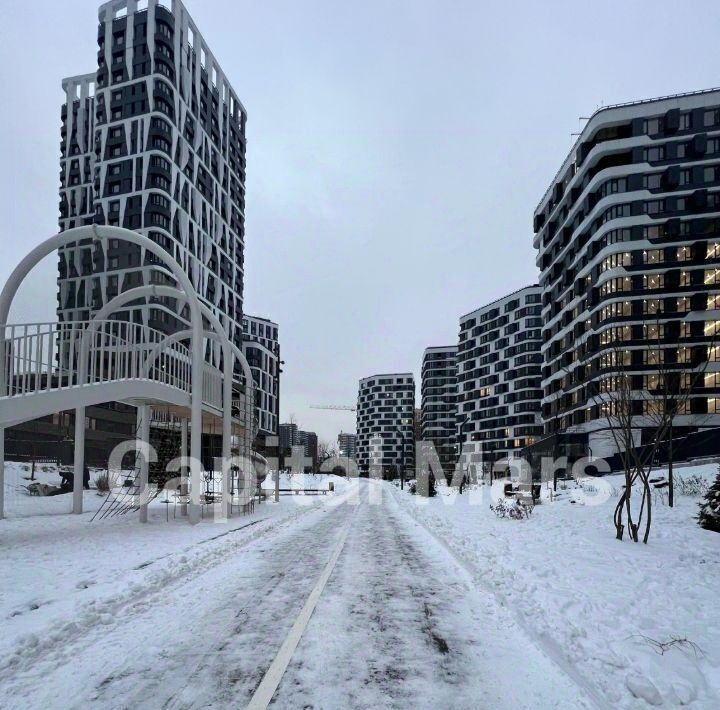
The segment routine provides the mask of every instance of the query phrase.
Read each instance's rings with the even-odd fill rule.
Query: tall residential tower
[[[457,355],[458,347],[454,346],[429,347],[424,351],[422,365],[421,404],[421,427],[420,438],[424,441],[432,441],[443,469],[449,481],[452,477],[457,459],[458,435],[458,427],[456,421],[457,377]]]
[[[92,223],[114,225],[136,230],[164,247],[185,269],[203,301],[217,314],[236,346],[242,343],[246,112],[223,71],[180,0],[115,0],[99,7],[97,68],[94,73],[65,79],[63,86],[67,98],[62,110],[60,229]],[[162,284],[170,281],[168,271],[141,248],[111,240],[106,244],[76,243],[59,250],[58,315],[60,320],[84,319],[121,291],[144,284]],[[120,316],[170,333],[185,325],[186,312],[174,301],[157,299],[151,304],[128,304]]]
[[[409,471],[414,468],[414,417],[415,383],[412,373],[374,375],[360,380],[359,385],[357,412],[357,462],[360,473],[369,473],[371,462],[381,467],[384,474],[391,472],[399,474],[401,470]],[[378,447],[374,452],[371,446],[373,439],[378,439]]]
[[[691,387],[690,397],[674,423],[677,435],[720,424],[720,350],[717,346],[720,329],[720,90],[712,90],[600,108],[590,118],[534,213],[534,238],[543,296],[543,415],[546,435],[566,432],[584,435],[594,456],[606,456],[617,450],[612,435],[612,401],[620,378],[631,383],[636,444],[645,443],[653,435],[652,414],[659,400],[677,398],[680,390]],[[693,374],[707,367],[707,372],[699,379]]]
[[[518,457],[521,449],[533,443],[542,432],[540,418],[541,390],[540,386],[541,364],[541,290],[536,284],[521,289],[461,317],[457,359],[458,385],[457,424],[461,438],[464,463],[476,466],[481,463],[492,464]]]

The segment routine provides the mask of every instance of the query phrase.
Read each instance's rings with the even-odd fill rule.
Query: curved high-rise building
[[[356,459],[359,471],[367,474],[374,454],[376,464],[385,472],[399,474],[402,469],[409,475],[414,466],[414,417],[415,383],[412,373],[399,373],[395,374],[378,374],[359,380],[359,386],[357,408],[357,420]],[[379,445],[375,454],[370,450],[373,439],[379,439]]]
[[[543,296],[543,415],[546,435],[565,432],[587,435],[587,443],[594,456],[605,456],[617,450],[613,436],[613,397],[618,393],[618,378],[631,384],[636,444],[645,443],[654,435],[653,415],[661,399],[683,399],[682,390],[693,390],[675,420],[676,435],[720,423],[720,350],[716,346],[720,325],[720,89],[604,107],[593,113],[534,213],[534,238]],[[703,377],[693,375],[707,366]]]

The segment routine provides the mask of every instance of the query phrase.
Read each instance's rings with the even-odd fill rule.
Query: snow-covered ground
[[[16,499],[10,519],[0,522],[0,620],[0,705],[10,708],[85,707],[244,707],[262,680],[324,571],[337,560],[276,692],[272,705],[285,708],[567,708],[720,707],[720,633],[714,615],[720,578],[720,536],[695,526],[698,497],[679,496],[675,510],[657,504],[654,531],[649,546],[615,541],[610,518],[615,498],[594,506],[598,490],[569,488],[555,502],[544,501],[527,520],[497,519],[488,508],[502,489],[479,488],[454,498],[447,490],[428,501],[386,483],[297,474],[281,477],[281,488],[326,489],[332,480],[336,492],[321,496],[288,495],[258,506],[254,514],[219,523],[207,518],[195,526],[167,511],[160,498],[151,503],[149,525],[138,524],[136,514],[91,522],[92,511],[79,516],[57,514],[69,508],[69,497]],[[674,637],[694,643],[660,652],[650,641],[666,642]],[[23,468],[11,466],[8,482],[22,486]],[[91,511],[101,498],[89,490],[84,501]],[[697,470],[705,477],[714,476],[715,466]],[[619,489],[619,479],[607,478],[610,487]]]
[[[502,496],[501,484],[476,489],[455,498],[447,488],[430,501],[394,491],[400,506],[436,536],[465,566],[479,589],[509,608],[533,639],[572,673],[597,689],[610,706],[622,708],[661,707],[720,708],[720,626],[716,620],[720,583],[720,534],[702,530],[695,522],[700,497],[679,495],[673,510],[657,500],[649,545],[615,540],[612,513],[622,481],[614,475],[597,484],[613,489],[609,500],[599,505],[586,504],[603,491],[585,492],[571,483],[555,502],[543,501],[527,520],[498,519],[488,505]],[[710,481],[718,473],[716,464],[675,470],[683,479],[696,474]],[[690,641],[663,651],[652,642],[667,642],[675,638]]]
[[[185,578],[202,575],[252,540],[261,538],[280,526],[291,524],[308,511],[332,500],[331,496],[282,498],[278,506],[271,502],[256,506],[253,515],[237,515],[220,524],[209,517],[193,527],[174,505],[165,505],[163,495],[152,501],[149,512],[150,524],[140,525],[137,513],[90,521],[104,498],[96,490],[84,491],[85,513],[79,516],[70,515],[72,494],[49,497],[30,496],[23,492],[30,467],[10,462],[6,466],[6,512],[8,519],[0,522],[0,565],[3,573],[0,588],[0,618],[3,632],[0,636],[0,676],[22,667],[45,648],[57,648],[97,626],[105,624],[129,605],[142,604],[145,597]],[[55,470],[49,467],[36,470],[36,480],[58,485],[59,478]],[[347,487],[345,479],[333,476],[317,477],[317,485],[327,488],[328,481],[333,480],[339,496]]]
[[[9,519],[1,523],[0,544],[4,573],[0,609],[4,632],[0,640],[0,697],[5,708],[90,707],[244,707],[270,666],[329,560],[338,560],[274,697],[277,707],[350,708],[553,708],[592,708],[592,695],[527,638],[502,605],[478,591],[466,571],[399,504],[387,484],[317,477],[314,482],[323,488],[333,479],[337,493],[325,496],[285,496],[278,505],[267,502],[255,514],[218,525],[207,520],[194,527],[181,520],[165,522],[164,511],[153,505],[150,524],[144,526],[128,518],[89,523],[89,516],[50,515]]]

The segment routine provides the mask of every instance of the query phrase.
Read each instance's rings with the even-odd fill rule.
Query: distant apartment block
[[[452,477],[457,457],[458,435],[458,426],[456,420],[457,376],[457,345],[430,347],[423,353],[421,376],[421,425],[420,438],[424,441],[432,441],[447,478]]]
[[[541,290],[536,284],[521,289],[461,317],[457,361],[458,399],[457,408],[457,422],[463,447],[463,460],[466,464],[493,463],[515,457],[525,447],[535,442],[542,432],[540,417],[541,389]]]
[[[339,457],[355,459],[356,458],[357,436],[354,434],[342,432],[337,437]]]
[[[401,373],[397,374],[379,374],[360,380],[357,407],[357,464],[361,473],[368,473],[371,460],[371,441],[376,438],[381,441],[376,461],[385,473],[398,473],[403,469],[408,472],[414,468],[414,418],[415,384],[412,373]]]
[[[279,425],[279,445],[282,450],[286,451],[299,444],[298,437],[298,426],[294,423],[283,423]]]
[[[316,433],[311,431],[297,430],[297,445],[304,447],[304,455],[312,460],[311,466],[313,471],[317,470],[318,458],[318,438]]]
[[[260,436],[277,435],[279,418],[280,358],[280,348],[278,338],[278,325],[270,320],[245,314],[243,318],[243,352],[251,369],[256,386],[255,396],[256,398],[255,407]]]

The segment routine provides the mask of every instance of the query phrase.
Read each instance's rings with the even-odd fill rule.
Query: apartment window
[[[705,269],[704,280],[705,285],[711,285],[720,284],[720,269],[710,269],[706,270]]]
[[[708,398],[707,403],[707,410],[708,414],[715,414],[720,413],[720,399],[716,398]]]
[[[715,259],[720,258],[720,243],[708,243],[707,246],[706,259]]]
[[[114,165],[110,165],[108,168],[108,174],[112,176],[117,175],[119,175],[121,171],[121,167],[118,163]]]
[[[656,348],[652,348],[643,351],[643,364],[648,365],[656,365],[661,364],[665,362],[665,350]]]
[[[169,208],[170,204],[168,199],[156,193],[151,193],[151,204],[159,206],[165,208]]]
[[[703,127],[711,127],[720,124],[720,109],[713,109],[704,111],[703,118]]]
[[[162,157],[155,155],[151,157],[151,166],[156,167],[170,171],[170,165],[169,161]]]
[[[676,145],[675,143],[676,149],[676,157],[679,158],[685,158],[686,156],[686,144],[684,143],[677,143]]]
[[[720,321],[707,321],[704,325],[704,333],[705,337],[714,337],[720,333]]]
[[[691,171],[688,169],[684,169],[679,172],[679,176],[678,178],[679,182],[679,186],[686,186],[690,184],[692,180],[691,179]]]
[[[622,302],[618,302],[610,304],[602,309],[602,318],[605,320],[612,318],[632,315],[632,305],[630,301],[626,301]]]
[[[685,313],[690,311],[690,299],[687,297],[679,297],[676,302],[676,308],[677,312],[681,313]]]
[[[663,211],[664,207],[664,200],[652,200],[654,201],[649,201],[644,204],[644,209],[646,214],[651,215],[656,215]]]
[[[662,177],[661,173],[654,173],[654,174],[643,175],[643,185],[646,189],[651,190],[660,188],[662,181]]]
[[[643,122],[643,132],[648,135],[656,135],[662,130],[663,122],[662,118],[653,118],[651,119],[645,119]]]
[[[664,288],[665,280],[664,274],[647,274],[643,276],[644,290],[654,290]]]
[[[643,326],[644,328],[645,338],[648,340],[658,340],[664,337],[665,332],[665,328],[664,324],[652,324]]]
[[[664,262],[664,251],[659,249],[655,250],[647,250],[643,251],[643,260],[645,264],[655,264]]]
[[[110,257],[108,260],[108,267],[111,269],[117,269],[119,266],[119,257],[115,256],[114,257]]]
[[[622,278],[610,279],[601,286],[601,294],[606,295],[617,292],[631,291],[632,283],[630,277],[624,277]]]
[[[678,247],[677,252],[677,260],[681,262],[691,260],[692,257],[691,248],[687,246],[681,246],[683,247]]]
[[[707,310],[716,310],[720,309],[720,294],[712,294],[708,296],[707,306]]]
[[[644,152],[645,153],[644,157],[646,162],[656,162],[661,161],[665,159],[665,146],[656,146],[654,147],[646,148]]]
[[[691,273],[687,271],[682,271],[680,274],[679,285],[682,287],[687,287],[691,285]]]
[[[601,267],[601,271],[604,271],[622,266],[629,266],[632,262],[632,254],[629,252],[624,252],[611,255],[604,259]]]
[[[646,390],[658,390],[662,388],[664,379],[662,375],[656,374],[653,374],[644,376],[644,384]]]
[[[703,173],[703,181],[706,183],[711,183],[716,180],[717,170],[717,166],[708,167],[704,168]]]
[[[680,114],[679,120],[679,130],[689,130],[692,126],[692,114],[688,112]]]

